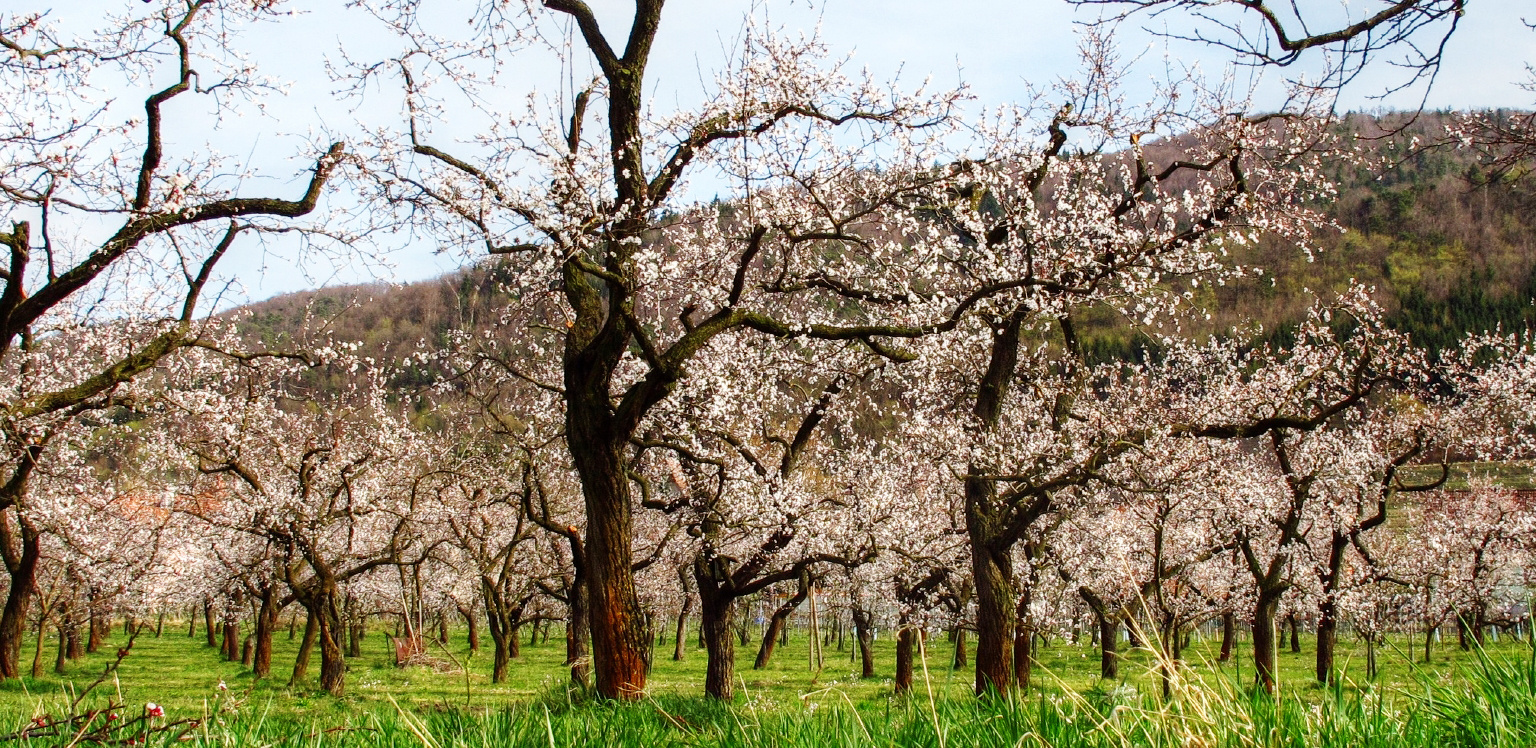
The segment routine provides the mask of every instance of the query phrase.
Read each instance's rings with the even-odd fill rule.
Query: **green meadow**
[[[1285,746],[1328,745],[1536,746],[1536,663],[1528,643],[1508,638],[1465,652],[1449,637],[1422,664],[1422,638],[1394,639],[1378,652],[1378,678],[1366,679],[1364,647],[1342,641],[1343,676],[1334,687],[1314,683],[1311,642],[1280,654],[1282,688],[1277,697],[1253,693],[1246,640],[1229,663],[1216,663],[1214,640],[1195,640],[1170,698],[1162,698],[1155,660],[1145,650],[1127,653],[1120,682],[1101,682],[1094,648],[1056,639],[1040,650],[1030,692],[1005,699],[978,700],[970,695],[971,671],[951,668],[953,645],[942,637],[928,640],[913,695],[893,696],[894,642],[885,636],[876,641],[877,677],[862,680],[852,659],[853,642],[824,644],[824,663],[813,669],[804,630],[795,631],[766,670],[750,669],[756,645],[738,647],[738,700],[722,705],[701,696],[705,657],[691,636],[682,662],[671,660],[671,641],[658,647],[647,697],[634,704],[601,703],[570,686],[558,627],[544,643],[524,643],[503,684],[491,684],[489,642],[471,653],[462,629],[434,651],[434,664],[396,668],[387,637],[375,630],[364,640],[363,657],[349,659],[346,696],[333,699],[311,681],[287,684],[297,643],[280,631],[275,642],[273,677],[257,682],[243,666],[168,623],[161,637],[144,631],[117,667],[112,667],[127,639],[120,626],[98,652],[71,663],[67,673],[0,683],[0,719],[7,731],[20,731],[39,720],[93,714],[94,725],[32,738],[13,732],[11,738],[24,745],[70,745],[77,735],[104,738],[94,744],[481,746],[500,745],[855,746]],[[163,707],[164,717],[139,720],[148,702]],[[99,731],[111,714],[129,729]],[[51,671],[52,647],[43,656]]]

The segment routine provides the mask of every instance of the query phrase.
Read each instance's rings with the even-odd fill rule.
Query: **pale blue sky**
[[[1030,85],[1041,86],[1076,70],[1076,22],[1094,19],[1094,9],[1077,10],[1062,0],[826,0],[670,0],[649,73],[653,100],[660,111],[691,103],[701,95],[700,79],[709,77],[753,6],[789,32],[819,26],[832,51],[853,53],[853,62],[885,77],[899,72],[910,86],[931,75],[942,86],[964,80],[984,105],[1020,100]],[[208,143],[230,154],[249,154],[253,167],[273,175],[262,190],[287,192],[282,179],[301,167],[286,157],[298,152],[296,141],[321,128],[345,135],[360,123],[399,124],[399,92],[376,91],[360,104],[338,104],[323,69],[324,58],[342,44],[359,57],[385,54],[395,44],[370,20],[336,0],[310,0],[294,6],[307,8],[307,18],[261,29],[240,41],[266,73],[291,82],[287,96],[269,99],[266,113],[187,128],[170,135],[183,152]],[[1536,20],[1536,7],[1522,0],[1476,0],[1447,48],[1442,75],[1427,101],[1431,107],[1530,107],[1536,96],[1520,89],[1527,61],[1536,61],[1536,33],[1521,24],[1522,13]],[[266,254],[249,248],[226,261],[226,273],[240,279],[245,300],[319,285],[376,280],[411,281],[433,276],[460,266],[464,259],[413,246],[388,254],[385,264],[315,258],[296,262],[289,247],[275,244]],[[1138,19],[1120,29],[1127,56],[1146,50],[1149,59],[1160,60],[1165,53],[1217,73],[1227,57],[1218,50],[1183,44],[1169,46],[1140,31],[1141,24],[1163,29],[1185,18]],[[1344,108],[1416,107],[1422,90],[1380,101],[1370,99],[1396,73],[1383,66],[1345,92]],[[506,94],[517,98],[526,86],[556,86],[559,70],[532,58],[514,60]],[[57,21],[69,25],[124,6],[122,0],[75,0],[51,13]],[[632,5],[625,0],[588,0],[615,39],[627,29]],[[468,0],[435,0],[427,5],[443,9],[445,29],[460,24]],[[1373,9],[1379,0],[1349,6],[1342,1],[1326,6],[1357,14]]]

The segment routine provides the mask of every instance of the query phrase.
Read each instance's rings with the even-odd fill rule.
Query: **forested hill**
[[[1341,289],[1353,280],[1377,287],[1379,301],[1391,312],[1393,324],[1434,350],[1471,331],[1524,328],[1536,322],[1536,179],[1519,174],[1491,174],[1467,151],[1450,147],[1415,150],[1408,147],[1410,137],[1431,142],[1443,131],[1443,117],[1424,113],[1394,137],[1363,141],[1378,158],[1396,165],[1377,173],[1351,165],[1338,165],[1339,199],[1329,210],[1343,231],[1320,233],[1312,260],[1293,246],[1271,240],[1236,249],[1235,262],[1263,268],[1264,275],[1217,287],[1202,284],[1197,301],[1213,314],[1200,330],[1225,330],[1253,321],[1274,336],[1299,319],[1315,293]],[[390,359],[415,349],[420,340],[437,346],[449,330],[480,325],[501,301],[497,262],[493,259],[440,278],[401,286],[382,284],[338,287],[292,294],[249,305],[248,330],[271,344],[323,327],[336,339],[361,341],[364,354]],[[1140,352],[1137,332],[1113,319],[1094,320],[1090,345],[1096,357],[1134,357]],[[1370,134],[1402,125],[1406,116],[1350,116],[1350,128]]]

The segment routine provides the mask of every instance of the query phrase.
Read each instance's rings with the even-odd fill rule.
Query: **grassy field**
[[[290,688],[286,681],[298,643],[278,633],[272,678],[256,683],[245,668],[222,660],[216,650],[168,623],[163,636],[143,633],[119,668],[83,701],[81,709],[117,701],[129,712],[150,701],[164,706],[167,720],[199,717],[210,710],[226,712],[223,738],[201,737],[218,745],[258,745],[309,735],[310,744],[443,744],[444,737],[467,736],[465,745],[502,744],[489,736],[529,733],[531,744],[556,745],[625,742],[670,735],[688,745],[703,744],[690,724],[733,746],[787,731],[801,733],[794,745],[823,745],[845,727],[865,736],[859,744],[924,745],[968,724],[1013,725],[995,736],[1042,732],[1043,720],[1072,721],[1083,709],[1098,715],[1108,702],[1111,713],[1131,705],[1146,719],[1164,719],[1147,653],[1131,652],[1120,684],[1099,683],[1096,650],[1057,639],[1041,651],[1032,694],[1013,704],[978,707],[969,696],[971,671],[948,669],[953,648],[941,638],[930,642],[926,679],[920,667],[916,698],[891,698],[894,643],[885,636],[876,641],[877,678],[860,680],[848,649],[826,646],[826,667],[817,673],[808,668],[808,640],[799,630],[766,671],[749,669],[755,647],[739,647],[739,703],[725,709],[700,697],[705,654],[691,645],[682,663],[670,660],[671,646],[660,647],[647,701],[635,708],[593,704],[568,689],[558,628],[546,644],[525,645],[505,684],[489,683],[490,650],[471,655],[462,630],[455,631],[448,646],[468,674],[442,651],[440,667],[394,668],[386,636],[376,630],[364,640],[364,656],[349,661],[346,697],[335,700],[310,681]],[[1216,666],[1212,640],[1196,641],[1188,653],[1189,686],[1181,703],[1211,702],[1200,708],[1206,716],[1236,709],[1220,721],[1240,725],[1271,718],[1301,720],[1295,729],[1323,729],[1306,721],[1354,709],[1350,730],[1408,729],[1398,701],[1422,704],[1426,688],[1445,688],[1438,701],[1477,692],[1478,673],[1489,661],[1520,664],[1531,661],[1530,645],[1507,638],[1487,646],[1487,655],[1461,651],[1450,638],[1436,648],[1431,664],[1416,663],[1422,641],[1399,640],[1378,653],[1382,670],[1374,684],[1365,682],[1363,649],[1342,641],[1340,660],[1347,677],[1338,689],[1324,689],[1312,683],[1312,643],[1304,639],[1302,653],[1281,652],[1282,703],[1300,711],[1289,717],[1251,702],[1243,687],[1253,676],[1246,646],[1228,665]],[[72,665],[70,674],[0,683],[0,726],[14,730],[40,714],[62,715],[72,697],[102,674],[126,639],[119,626],[110,645]],[[1161,745],[1147,736],[1108,744]],[[1531,672],[1529,690],[1536,694],[1536,671]],[[1211,734],[1212,746],[1232,741]]]

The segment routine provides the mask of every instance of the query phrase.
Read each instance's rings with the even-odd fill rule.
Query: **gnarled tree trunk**
[[[0,614],[0,680],[20,677],[21,650],[26,631],[26,620],[32,599],[36,592],[36,577],[40,560],[40,533],[24,518],[19,519],[21,534],[19,546],[12,534],[6,514],[0,512],[0,544],[11,579],[4,609]]]

